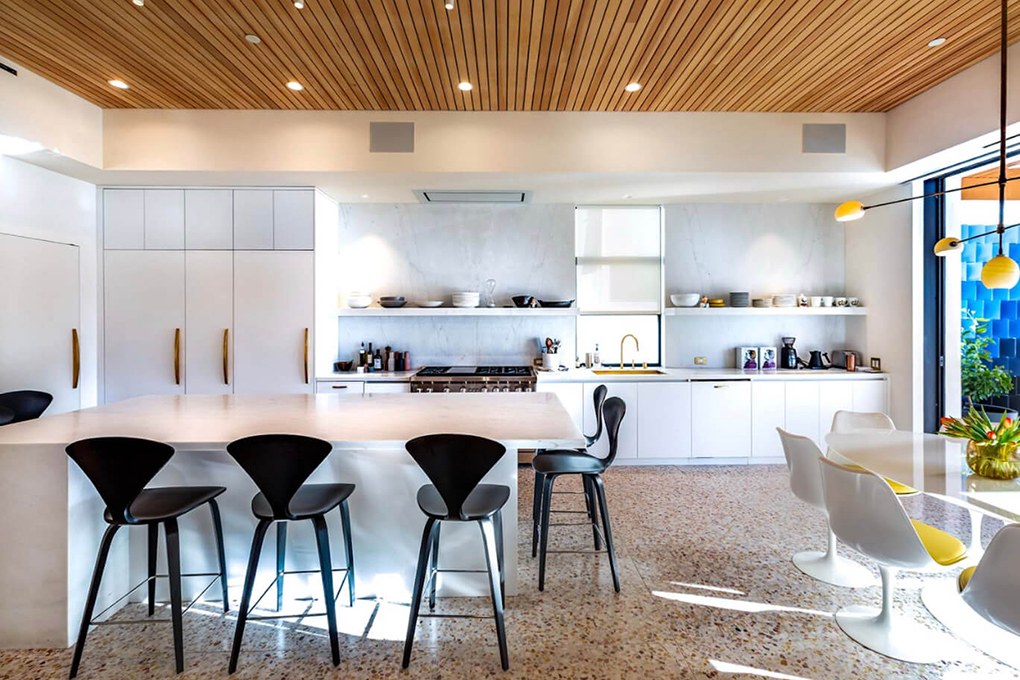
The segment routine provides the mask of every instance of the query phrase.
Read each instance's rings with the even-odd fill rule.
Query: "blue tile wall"
[[[977,317],[990,320],[988,335],[996,341],[988,348],[994,362],[1004,366],[1015,375],[1020,375],[1020,328],[1020,285],[1008,290],[988,290],[981,282],[980,277],[982,265],[997,254],[997,244],[993,236],[975,243],[968,243],[962,253],[961,280],[961,301],[964,308],[973,311]],[[1020,247],[1018,229],[1006,233],[1004,247],[1009,256],[1020,262]],[[961,237],[965,238],[994,229],[994,225],[961,225]]]

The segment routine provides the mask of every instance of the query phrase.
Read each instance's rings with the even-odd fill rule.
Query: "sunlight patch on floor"
[[[710,663],[717,672],[724,673],[737,673],[754,675],[782,680],[811,680],[810,678],[780,673],[772,671],[710,659]]]
[[[653,591],[653,595],[666,599],[690,604],[750,613],[784,612],[808,614],[832,618],[833,614],[829,612],[756,602],[698,595],[683,593],[676,593],[660,591]]]

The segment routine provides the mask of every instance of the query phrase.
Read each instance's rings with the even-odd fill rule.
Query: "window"
[[[575,212],[575,243],[578,317],[577,326],[577,350],[580,357],[598,347],[602,364],[616,365],[620,364],[620,341],[628,332],[638,339],[640,350],[628,339],[624,351],[625,361],[660,365],[662,280],[662,220],[660,207],[578,207]]]

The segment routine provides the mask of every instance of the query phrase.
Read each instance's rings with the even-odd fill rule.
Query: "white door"
[[[238,250],[273,250],[273,190],[233,190],[233,247]]]
[[[365,381],[364,386],[364,394],[383,394],[406,393],[410,392],[410,384],[407,382],[385,382]]]
[[[104,241],[103,245],[105,249],[141,249],[145,247],[144,224],[144,191],[140,189],[105,189],[103,193],[103,225]]]
[[[782,458],[784,454],[776,427],[786,429],[786,385],[780,381],[754,380],[751,387],[752,399],[752,444],[751,457],[773,457]]]
[[[185,230],[184,191],[180,189],[144,189],[145,236],[145,249],[159,250],[185,249]]]
[[[242,394],[309,393],[313,392],[311,369],[313,353],[313,252],[250,251],[234,251],[234,393]]]
[[[232,203],[233,191],[228,189],[202,190],[185,190],[185,247],[190,250],[231,250],[233,246],[233,207]]]
[[[571,417],[579,430],[584,430],[584,383],[567,383],[545,382],[539,381],[536,386],[536,392],[555,393],[562,405]]]
[[[822,381],[819,385],[819,445],[822,446],[825,436],[830,432],[833,419],[836,412],[841,410],[854,411],[852,382],[841,380],[839,381]]]
[[[204,251],[189,251],[185,253],[186,271],[186,342],[185,381],[187,394],[232,394],[233,373],[232,369],[233,351],[233,254],[228,251]]]
[[[751,381],[740,381],[697,381],[692,384],[692,457],[704,457],[745,458],[751,456]]]
[[[808,437],[817,443],[820,439],[821,431],[819,425],[819,381],[790,380],[786,384],[786,430],[794,434]]]
[[[859,380],[853,382],[853,411],[871,413],[875,412],[888,414],[888,380]]]
[[[28,389],[48,392],[55,398],[45,413],[50,415],[80,408],[79,389],[75,388],[73,332],[79,329],[79,250],[77,246],[0,234],[0,367],[0,392]]]
[[[606,398],[619,397],[625,402],[627,409],[619,431],[617,458],[624,459],[638,458],[638,396],[637,383],[606,382],[608,390]],[[584,414],[582,431],[593,436],[597,427],[593,399],[593,394],[599,383],[585,383],[583,396]],[[589,449],[590,454],[600,457],[607,457],[609,449],[608,437],[604,430],[602,438]]]
[[[676,383],[643,382],[638,384],[638,410],[637,414],[639,458],[689,458],[691,454],[691,386],[690,382]]]
[[[273,190],[274,232],[274,248],[278,250],[312,250],[314,246],[314,190]]]
[[[111,402],[136,396],[155,394],[183,394],[185,390],[184,375],[185,347],[185,253],[181,251],[106,251],[105,256],[104,279],[105,320],[105,377],[106,401]]]

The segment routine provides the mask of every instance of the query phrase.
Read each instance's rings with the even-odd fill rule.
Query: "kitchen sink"
[[[593,370],[592,372],[597,375],[667,375],[664,371],[653,369],[605,369],[603,370]]]

